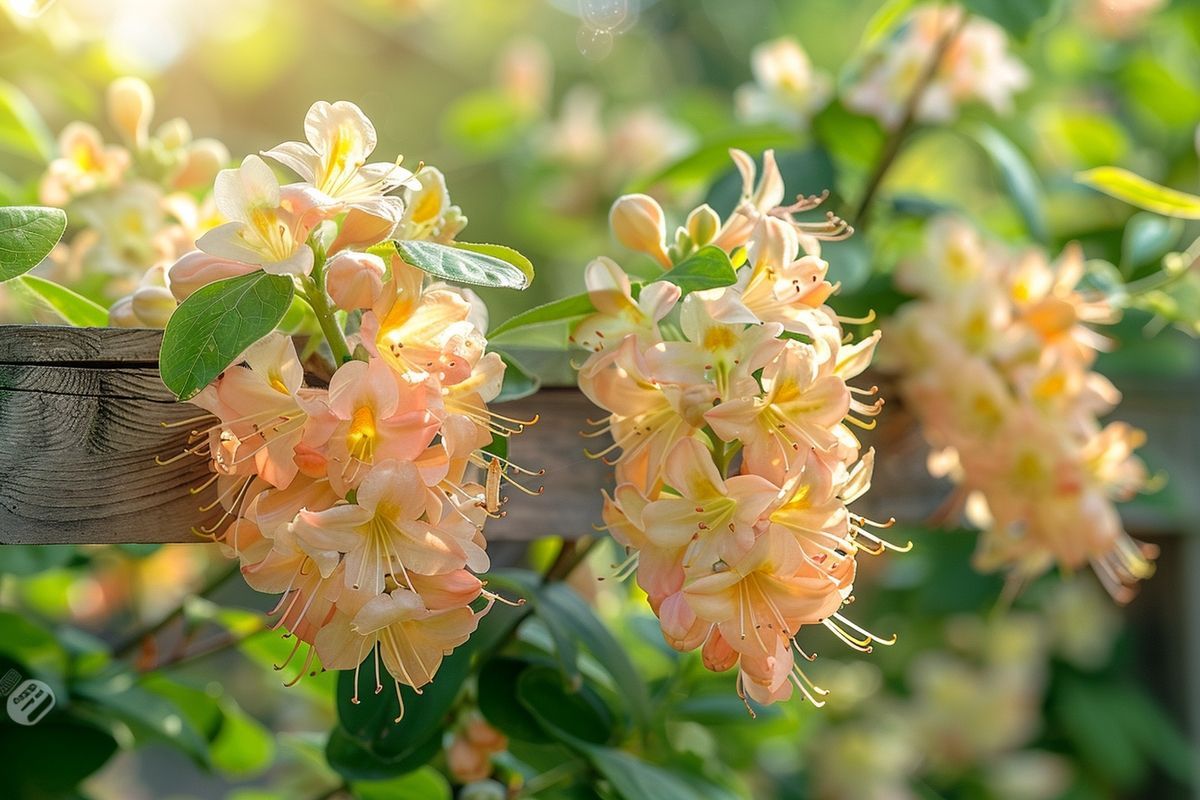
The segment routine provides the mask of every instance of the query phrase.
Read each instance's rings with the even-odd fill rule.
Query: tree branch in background
[[[969,16],[964,12],[956,23],[949,27],[935,45],[931,57],[919,77],[905,104],[903,115],[900,122],[888,137],[853,218],[853,227],[861,232],[868,221],[868,214],[882,183],[914,125],[920,104],[950,47],[966,25]]]

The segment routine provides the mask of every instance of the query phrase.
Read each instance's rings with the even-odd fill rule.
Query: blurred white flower
[[[793,128],[807,128],[812,115],[828,102],[831,92],[831,81],[825,73],[814,70],[806,52],[794,38],[782,37],[756,46],[751,55],[751,66],[755,81],[738,87],[735,98],[738,115],[745,122],[777,122]]]

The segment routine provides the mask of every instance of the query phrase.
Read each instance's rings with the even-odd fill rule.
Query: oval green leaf
[[[529,285],[530,277],[523,268],[495,254],[467,249],[463,245],[455,246],[425,241],[399,241],[394,243],[399,256],[407,263],[437,277],[456,282],[489,287],[524,289]]]
[[[535,276],[533,264],[528,258],[518,251],[510,247],[504,245],[485,243],[468,243],[456,242],[452,244],[457,248],[493,257],[506,262],[520,270],[526,276],[527,285],[533,281]]]
[[[259,271],[213,283],[200,289],[185,300],[173,314],[165,330],[160,355],[160,371],[163,382],[180,400],[190,399],[213,380],[250,346],[274,330],[288,309],[294,293],[292,278]]]
[[[23,274],[41,262],[51,251],[63,235],[67,224],[66,214],[62,209],[32,206],[0,207],[0,283]]]
[[[1107,166],[1081,172],[1076,175],[1077,181],[1127,203],[1162,215],[1186,219],[1200,219],[1200,197],[1168,188],[1155,183],[1122,168]]]
[[[736,283],[737,277],[729,256],[721,249],[712,245],[707,245],[686,258],[656,279],[672,283],[680,287],[683,295],[698,291],[728,286]]]

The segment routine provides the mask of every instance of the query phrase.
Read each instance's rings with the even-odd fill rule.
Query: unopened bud
[[[653,198],[643,194],[623,195],[615,201],[610,212],[610,225],[618,241],[630,249],[652,255],[663,267],[671,267],[671,262],[665,249],[664,240],[666,235],[665,216],[661,206]]]
[[[349,251],[345,251],[331,258],[326,265],[327,289],[331,298],[338,307],[345,310],[352,310],[371,307],[379,297],[383,288],[383,280],[386,268],[382,259],[371,254]]]
[[[132,309],[132,296],[126,296],[113,303],[109,310],[109,326],[123,328],[134,328],[141,327],[140,322]]]
[[[143,327],[164,328],[177,306],[176,299],[170,290],[162,286],[141,286],[132,295],[132,310]]]
[[[149,125],[154,112],[154,98],[148,85],[141,79],[134,77],[125,77],[115,80],[109,87],[107,97],[108,110],[111,122],[121,135],[130,143],[140,147],[145,146],[148,136]]]
[[[174,187],[180,189],[186,189],[212,186],[218,172],[230,163],[230,154],[225,145],[214,139],[206,138],[197,140],[188,146],[182,167],[174,178]]]
[[[713,241],[720,227],[721,222],[718,214],[707,204],[703,204],[692,211],[687,218],[686,227],[692,241],[696,247],[702,247]]]
[[[170,150],[180,149],[187,146],[192,140],[192,133],[189,124],[183,118],[174,118],[160,125],[156,133],[156,137],[163,147]]]

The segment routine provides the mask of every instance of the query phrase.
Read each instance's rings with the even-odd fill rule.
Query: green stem
[[[350,351],[342,329],[336,318],[325,288],[324,255],[318,251],[311,275],[300,279],[303,296],[314,312],[332,354],[335,368],[350,360]]]
[[[885,177],[899,154],[901,147],[914,125],[919,106],[943,59],[950,46],[965,26],[968,15],[963,13],[959,23],[947,30],[936,44],[931,57],[918,79],[905,103],[904,112],[900,122],[887,139],[854,216],[853,225],[858,230],[864,230],[868,220],[868,214]]]

